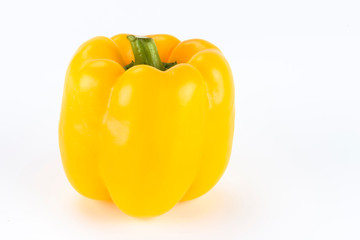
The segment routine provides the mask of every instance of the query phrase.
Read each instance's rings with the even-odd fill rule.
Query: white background
[[[154,0],[100,1],[33,1],[1,1],[0,6],[0,64],[1,68],[0,103],[0,148],[0,239],[244,239],[287,239],[360,239],[360,173],[360,1],[307,0],[303,1],[210,1],[158,1]],[[113,205],[84,198],[72,189],[63,172],[58,148],[57,129],[65,71],[74,52],[81,43],[97,35],[111,36],[119,33],[147,34],[160,33],[173,34],[180,39],[203,38],[217,45],[223,52],[232,66],[236,89],[236,125],[232,156],[228,169],[219,183],[211,192],[196,200],[178,205],[165,215],[151,219],[137,219],[126,216]]]

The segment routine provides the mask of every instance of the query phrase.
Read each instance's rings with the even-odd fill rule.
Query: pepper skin
[[[96,37],[84,43],[77,51],[70,64],[66,75],[59,126],[59,142],[62,161],[67,177],[74,188],[81,194],[92,199],[113,201],[119,209],[131,216],[142,217],[158,216],[168,211],[179,201],[190,200],[205,194],[216,184],[226,169],[231,151],[234,126],[234,90],[232,74],[229,65],[220,50],[212,44],[204,40],[194,39],[181,42],[171,35],[149,35],[155,42],[162,62],[176,62],[178,64],[163,72],[149,65],[137,65],[125,71],[124,67],[135,59],[126,34],[120,34],[110,38]]]

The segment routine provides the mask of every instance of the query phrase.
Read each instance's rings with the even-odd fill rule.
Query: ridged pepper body
[[[177,62],[176,66],[164,71],[145,65],[137,65],[125,71],[124,67],[134,59],[130,44],[124,33],[111,38],[96,37],[83,44],[77,51],[70,64],[66,75],[59,127],[59,145],[64,168],[70,183],[80,194],[93,199],[113,201],[123,212],[133,216],[155,216],[165,213],[180,201],[194,199],[209,191],[218,181],[224,172],[230,157],[234,125],[234,91],[232,75],[229,65],[219,49],[207,41],[196,39],[181,42],[171,35],[152,35],[158,49],[162,62]]]

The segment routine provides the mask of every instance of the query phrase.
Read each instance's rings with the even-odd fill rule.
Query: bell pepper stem
[[[144,64],[152,66],[158,69],[163,71],[167,69],[165,67],[164,65],[161,61],[156,45],[153,39],[152,38],[144,37],[137,37],[133,35],[128,35],[127,38],[130,42],[135,59],[135,62],[131,63],[133,67],[133,65],[137,65]]]

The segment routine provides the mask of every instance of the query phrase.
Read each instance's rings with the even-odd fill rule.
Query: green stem
[[[135,59],[135,63],[131,63],[127,66],[125,66],[125,70],[135,65],[145,64],[148,65],[152,66],[158,69],[163,71],[167,69],[165,67],[164,65],[161,61],[156,45],[153,39],[152,38],[142,37],[137,37],[133,35],[128,35],[127,37],[131,44],[131,45]]]

